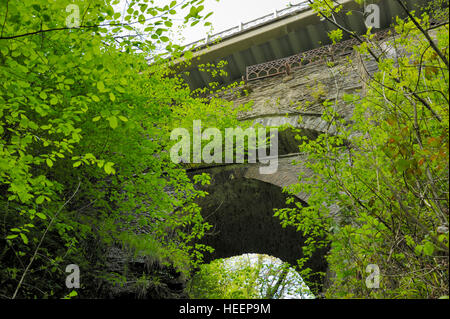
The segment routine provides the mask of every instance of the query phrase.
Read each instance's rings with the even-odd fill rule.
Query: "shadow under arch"
[[[203,262],[207,263],[220,258],[227,258],[248,253],[264,254],[276,257],[294,266],[298,265],[297,260],[303,257],[302,247],[306,239],[292,227],[283,228],[278,218],[274,216],[274,208],[282,208],[286,207],[287,194],[283,193],[281,187],[255,179],[234,176],[230,169],[214,173],[212,185],[202,188],[210,194],[199,200],[198,204],[202,209],[202,214],[206,221],[213,226],[200,242],[214,248],[215,252],[206,254]],[[325,259],[326,249],[316,251],[311,259],[307,262],[306,266],[312,269],[313,273],[327,271],[327,264]],[[323,283],[323,278],[319,276],[313,276],[310,280],[321,290]],[[295,200],[303,205],[308,205],[296,197]]]

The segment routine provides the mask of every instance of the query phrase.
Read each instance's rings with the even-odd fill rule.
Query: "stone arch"
[[[297,154],[278,158],[278,168],[276,172],[272,174],[262,174],[260,171],[261,164],[257,165],[248,166],[244,174],[245,178],[257,180],[271,184],[283,189],[293,184],[302,183],[299,179],[300,172],[309,177],[311,173],[304,165],[305,156],[301,154]],[[306,203],[308,200],[308,194],[300,192],[295,196],[300,200]]]
[[[199,168],[188,169],[187,171],[189,176],[192,176],[204,173],[208,173],[211,177],[211,184],[209,188],[210,189],[235,178],[242,178],[261,181],[279,187],[281,192],[286,187],[295,184],[304,182],[299,181],[299,174],[302,173],[306,177],[311,176],[312,173],[304,164],[307,159],[305,155],[297,153],[298,154],[290,154],[283,156],[279,156],[277,159],[278,163],[277,172],[270,174],[265,174],[261,173],[260,168],[265,165],[260,163],[253,164],[249,163],[245,164],[225,164]],[[308,194],[299,192],[295,197],[304,202],[308,202]]]
[[[296,136],[306,137],[309,140],[314,140],[321,134],[326,133],[335,134],[336,132],[335,128],[322,118],[322,110],[319,109],[308,113],[297,111],[293,112],[289,111],[285,113],[263,114],[253,116],[241,117],[240,121],[252,121],[253,125],[261,125],[264,127],[278,127],[278,154],[283,156],[300,152],[299,151],[299,141]]]
[[[282,191],[282,182],[263,180],[261,175],[253,175],[252,167],[235,166],[229,167],[217,167],[200,171],[190,172],[190,176],[205,172],[211,173],[212,184],[204,189],[210,194],[197,202],[202,208],[202,215],[213,227],[200,242],[211,246],[215,249],[214,253],[205,255],[206,263],[218,258],[226,258],[247,253],[267,254],[278,258],[293,265],[297,265],[297,260],[303,257],[302,247],[306,239],[292,227],[282,228],[279,219],[273,216],[275,208],[286,208],[286,199],[288,195]],[[306,266],[311,268],[315,272],[326,272],[327,264],[324,257],[327,250],[323,249],[316,252]],[[304,205],[308,205],[298,195],[296,201]],[[322,279],[318,278],[313,279],[317,284],[322,285]]]

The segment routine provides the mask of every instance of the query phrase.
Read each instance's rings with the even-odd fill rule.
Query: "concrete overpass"
[[[205,87],[212,82],[218,82],[222,85],[229,84],[242,79],[251,80],[252,76],[247,73],[250,67],[263,63],[272,62],[304,52],[323,47],[331,42],[327,36],[328,32],[337,28],[332,23],[323,20],[309,8],[308,1],[303,1],[292,7],[271,13],[265,16],[229,29],[187,46],[194,50],[193,66],[189,67],[189,75],[184,77],[192,89]],[[340,0],[346,10],[352,10],[353,14],[338,22],[361,34],[366,32],[364,9],[352,0]],[[373,0],[366,3],[377,3],[380,7],[380,30],[388,28],[397,16],[406,16],[401,7],[394,0]],[[222,60],[227,63],[224,69],[228,75],[214,78],[209,74],[198,70],[197,65],[208,63],[218,63]],[[410,10],[418,10],[418,5],[428,2],[423,0],[404,0]],[[174,63],[179,64],[182,59]]]

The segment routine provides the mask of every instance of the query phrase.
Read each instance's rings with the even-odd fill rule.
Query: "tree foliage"
[[[65,284],[65,267],[69,264],[80,265],[82,278],[81,297],[95,296],[107,280],[113,281],[124,275],[108,270],[106,258],[110,247],[118,247],[133,257],[139,256],[168,265],[188,276],[192,267],[201,261],[202,253],[210,248],[194,244],[193,239],[201,238],[209,226],[203,219],[194,200],[206,193],[196,190],[182,168],[171,162],[168,150],[171,146],[170,131],[195,119],[207,120],[220,109],[225,124],[233,115],[227,105],[211,104],[193,97],[189,89],[178,76],[174,76],[157,58],[155,48],[163,43],[168,51],[180,55],[180,47],[170,43],[166,34],[172,25],[171,17],[181,10],[186,10],[185,22],[198,22],[204,20],[202,0],[176,1],[161,7],[150,0],[130,1],[125,12],[119,12],[115,6],[119,1],[51,1],[41,0],[25,1],[7,0],[0,2],[0,180],[0,293],[3,298],[63,297],[68,294]],[[144,41],[137,37],[124,36],[125,32],[147,35]],[[73,3],[78,7],[80,15],[77,21],[72,15]],[[148,57],[154,58],[155,63],[149,66]],[[72,24],[78,21],[78,25],[68,27],[68,18]]]
[[[280,261],[273,257],[257,254],[249,254],[247,255],[237,256],[226,259],[221,259],[215,260],[209,264],[201,266],[199,271],[195,274],[188,290],[191,297],[201,299],[269,299],[298,298],[309,298],[313,297],[308,288],[303,282],[298,273],[286,263]]]
[[[319,247],[331,246],[327,258],[329,265],[331,282],[326,292],[327,297],[336,298],[438,298],[448,296],[448,273],[449,161],[449,86],[448,0],[446,17],[440,21],[440,27],[431,27],[429,10],[419,16],[405,7],[408,18],[397,20],[391,35],[382,41],[376,41],[370,29],[366,35],[359,35],[335,22],[344,9],[332,1],[314,1],[314,10],[349,35],[358,39],[362,42],[356,49],[363,65],[373,60],[378,68],[374,74],[366,73],[365,92],[352,95],[340,93],[336,99],[325,101],[323,119],[330,123],[330,131],[320,135],[315,141],[303,140],[299,150],[309,154],[308,166],[315,174],[290,190],[294,194],[301,190],[310,194],[307,208],[280,209],[276,213],[285,225],[292,225],[309,237],[309,245],[303,248],[307,255]],[[377,290],[366,284],[368,265],[377,265],[380,270],[380,286]],[[355,109],[350,123],[345,122],[334,109],[340,101]],[[339,214],[331,217],[330,208],[334,203],[339,206]],[[431,16],[437,16],[436,12],[431,11]],[[355,58],[350,65],[357,62]]]
[[[203,253],[212,249],[195,243],[210,227],[203,219],[194,200],[207,194],[196,189],[182,167],[170,161],[170,132],[176,127],[191,129],[193,119],[221,129],[238,126],[236,107],[220,98],[198,98],[217,88],[217,83],[211,83],[210,88],[193,94],[185,83],[158,58],[159,49],[189,60],[195,55],[170,42],[168,32],[173,26],[172,17],[182,10],[185,24],[195,25],[205,19],[203,0],[180,0],[161,5],[151,0],[129,0],[125,11],[117,10],[118,0],[68,1],[27,0],[1,0],[0,8],[0,298],[92,297],[100,295],[105,285],[128,283],[127,273],[111,269],[107,259],[113,247],[125,253],[127,259],[144,258],[147,262],[165,265],[186,276],[201,263]],[[341,31],[330,31],[331,40],[337,43],[345,34],[362,42],[357,49],[362,67],[368,61],[376,61],[378,72],[367,75],[364,95],[339,94],[335,100],[324,101],[324,118],[333,130],[313,140],[304,140],[299,150],[309,154],[308,166],[315,174],[289,191],[310,193],[308,207],[286,208],[275,212],[283,225],[293,225],[306,236],[305,257],[319,248],[331,246],[328,256],[331,284],[326,293],[328,297],[351,298],[436,298],[448,296],[449,117],[448,14],[439,28],[431,26],[429,14],[415,14],[399,0],[394,1],[404,7],[408,19],[398,19],[393,34],[382,43],[375,41],[370,29],[364,36],[336,23],[338,14],[349,14],[335,0],[312,1],[312,8]],[[215,297],[246,298],[276,296],[280,282],[264,281],[263,267],[243,266],[244,272],[229,271],[219,262],[202,268],[193,291],[196,297]],[[64,286],[67,264],[78,264],[82,272],[82,287],[77,293]],[[367,265],[377,264],[381,272],[380,289],[372,289],[366,283]],[[342,120],[334,107],[342,101],[355,109],[351,125]],[[137,278],[136,289],[160,284],[157,275]],[[442,18],[440,8],[449,1],[432,1],[431,16]],[[223,75],[214,65],[200,65],[214,76]],[[339,205],[339,219],[329,214],[333,204]],[[208,176],[199,176],[195,182],[208,183]],[[304,268],[304,279],[316,275]],[[274,278],[283,278],[283,271],[276,269]]]

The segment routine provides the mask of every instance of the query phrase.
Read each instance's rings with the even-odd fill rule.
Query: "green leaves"
[[[323,103],[323,120],[333,127],[333,134],[320,134],[315,140],[301,139],[300,153],[309,154],[302,163],[315,173],[302,176],[300,185],[290,188],[290,194],[308,193],[308,207],[277,209],[276,214],[282,221],[282,226],[293,226],[308,238],[303,249],[310,254],[317,249],[317,242],[326,242],[332,247],[326,258],[330,268],[336,275],[327,295],[332,298],[431,298],[448,295],[448,285],[442,278],[448,278],[448,270],[436,260],[448,258],[448,228],[437,225],[448,225],[448,161],[449,145],[448,124],[438,120],[434,114],[448,118],[448,68],[438,76],[436,66],[444,67],[430,51],[430,43],[412,22],[399,20],[395,38],[386,38],[385,45],[390,48],[402,48],[401,53],[379,55],[376,39],[369,35],[370,40],[356,50],[360,55],[375,53],[379,61],[376,66],[378,70],[367,83],[367,91],[363,94],[345,94],[331,103],[335,105],[354,106],[352,117],[345,120],[339,119],[344,114],[335,114],[328,103]],[[378,266],[386,276],[382,278],[380,290],[370,289],[364,285],[364,271],[369,264]],[[334,64],[328,64],[328,72],[336,79],[342,76],[351,81],[354,77],[343,69],[356,67],[354,62],[337,59]],[[333,5],[329,0],[318,0],[312,6],[317,11],[331,18]],[[440,50],[448,52],[448,32],[439,29],[433,37],[440,43]],[[328,219],[332,205],[339,205],[338,219]],[[331,31],[330,37],[335,43],[342,38],[342,31]],[[417,18],[426,30],[427,22]]]
[[[45,161],[46,161],[47,166],[51,168],[53,165],[53,161],[51,159],[47,158]]]
[[[63,297],[65,298],[62,299],[71,299],[77,296],[78,296],[78,294],[76,290],[72,290],[70,293]]]
[[[42,213],[38,213],[40,212],[36,213],[36,216],[40,217],[39,218],[44,220],[47,219],[46,215],[45,215]]]
[[[6,239],[10,240],[15,239],[20,237],[20,238],[25,245],[26,245],[29,243],[29,239],[27,235],[24,233],[27,233],[31,230],[29,229],[34,227],[34,225],[32,224],[27,224],[25,225],[19,229],[20,228],[12,228],[9,230],[17,234],[13,234],[6,236]]]
[[[44,100],[46,100],[48,96],[47,95],[45,92],[40,92],[39,96]]]
[[[55,96],[53,96],[50,100],[50,104],[53,105],[54,105],[58,104],[58,100],[59,101],[57,97]]]
[[[400,159],[396,161],[396,165],[397,169],[401,172],[403,172],[410,168],[411,162],[412,161],[404,159]]]
[[[29,241],[27,236],[23,233],[21,233],[19,234],[25,245],[27,245]]]
[[[104,170],[108,175],[113,174],[115,174],[115,171],[113,167],[114,163],[110,162],[107,162],[104,166]]]
[[[103,82],[104,81],[100,81],[98,82],[97,83],[97,88],[101,94],[102,93],[105,92],[105,86]]]
[[[328,33],[329,38],[332,40],[333,44],[335,44],[340,41],[342,40],[343,35],[343,31],[340,29],[336,29],[331,31]]]
[[[287,295],[298,298],[306,298],[311,297],[311,292],[306,286],[298,273],[286,263],[283,263],[276,258],[264,255],[254,254],[250,254],[224,259],[219,259],[215,260],[209,264],[201,265],[198,271],[192,279],[189,289],[191,298],[204,299],[260,299],[264,298],[273,299],[284,299]]]
[[[113,129],[117,128],[118,124],[118,121],[116,116],[111,116],[107,118],[108,121],[111,128]]]
[[[211,178],[209,174],[203,173],[200,175],[195,175],[194,178],[194,182],[195,184],[199,183],[203,186],[205,185],[209,185],[210,183]]]
[[[186,51],[184,54],[184,58],[189,61],[190,60],[193,58],[193,52],[191,51]]]
[[[425,241],[423,245],[419,245],[415,246],[414,250],[417,255],[422,256],[420,255],[428,256],[432,256],[435,250],[435,246],[429,241]]]
[[[98,247],[105,248],[114,240],[126,247],[138,241],[131,234],[139,227],[127,221],[136,220],[136,224],[151,227],[151,233],[144,240],[146,251],[154,253],[156,259],[172,262],[176,269],[188,275],[192,266],[200,263],[205,246],[193,246],[192,242],[203,236],[208,227],[193,200],[207,193],[195,190],[183,171],[172,163],[164,151],[168,149],[171,129],[183,125],[189,128],[197,117],[224,119],[222,123],[233,123],[234,113],[220,103],[207,104],[193,96],[178,77],[168,77],[165,69],[156,65],[149,66],[144,56],[154,50],[154,43],[135,39],[117,45],[114,36],[125,29],[117,26],[110,28],[72,29],[46,32],[45,36],[31,35],[13,41],[0,40],[0,141],[0,218],[7,232],[3,236],[9,241],[7,246],[1,248],[5,255],[21,257],[2,259],[0,282],[16,282],[23,263],[31,255],[45,232],[43,243],[26,277],[36,287],[20,286],[18,297],[62,297],[67,291],[61,288],[59,256],[80,262],[92,276],[92,284],[96,285],[95,255],[91,261],[85,258],[89,238],[99,238]],[[25,1],[9,0],[8,14],[2,20],[2,35],[7,36],[65,26],[65,8],[74,1]],[[161,42],[169,42],[168,32],[173,25],[169,16],[176,13],[178,2],[160,7],[145,1],[132,2],[125,18],[135,31],[134,22],[143,22],[147,32]],[[99,0],[78,3],[88,25],[104,24],[121,16],[113,7]],[[1,295],[13,296],[12,285],[1,285]],[[172,196],[164,192],[166,185],[178,191]],[[154,212],[158,218],[149,217],[141,212]],[[196,7],[194,20],[200,18],[200,8]],[[179,53],[181,46],[172,45],[172,52]],[[126,229],[116,228],[119,221],[124,223]],[[50,217],[54,222],[45,233]],[[136,47],[146,54],[135,54]],[[189,1],[187,9],[198,3]],[[159,248],[151,250],[150,241]],[[182,230],[181,225],[189,226]]]
[[[40,196],[36,198],[36,204],[42,204],[44,202],[45,198],[43,195],[40,195]]]

